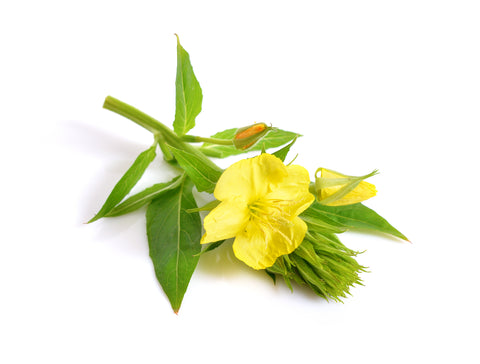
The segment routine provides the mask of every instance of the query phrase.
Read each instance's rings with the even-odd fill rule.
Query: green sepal
[[[116,184],[102,207],[99,211],[88,223],[93,222],[109,214],[116,205],[122,201],[140,179],[149,165],[154,159],[156,155],[156,143],[151,147],[144,151],[139,155],[131,166]]]
[[[281,275],[284,279],[287,286],[293,293],[293,288],[290,281],[291,277],[293,280],[293,274],[291,271],[291,265],[287,255],[278,258],[274,264],[270,267],[266,268],[266,272],[270,275]],[[273,281],[276,282],[276,279]]]
[[[124,215],[128,213],[132,212],[144,206],[149,203],[154,199],[160,196],[170,190],[177,188],[183,181],[184,175],[173,178],[170,182],[160,183],[156,184],[130,197],[112,209],[105,217],[112,217]]]
[[[198,262],[198,254],[201,250],[200,242],[202,231],[201,219],[198,213],[190,213],[186,211],[197,207],[192,191],[193,185],[189,178],[185,178],[177,188],[169,191],[152,201],[148,207],[146,215],[148,241],[150,254],[154,267],[156,276],[167,296],[175,313],[179,310],[190,280]]]
[[[223,158],[251,151],[261,151],[263,147],[266,150],[273,148],[279,147],[287,143],[296,138],[300,134],[275,128],[272,128],[267,134],[251,147],[245,150],[236,149],[234,145],[220,145],[208,143],[204,143],[200,148],[201,152],[208,156],[218,158]],[[238,129],[232,128],[233,129],[228,129],[212,135],[212,138],[227,140],[233,140]]]
[[[362,284],[359,273],[366,271],[364,267],[358,264],[354,257],[358,253],[354,252],[347,248],[336,238],[331,239],[319,234],[312,234],[309,232],[304,240],[296,250],[290,254],[280,257],[272,267],[266,268],[269,273],[283,276],[284,280],[292,290],[290,282],[292,280],[301,285],[307,285],[316,294],[328,300],[332,299],[336,301],[340,301],[348,295],[351,287],[356,284]],[[284,263],[288,261],[288,265]]]
[[[212,193],[214,190],[217,182],[223,171],[222,169],[213,164],[203,163],[203,158],[199,158],[197,155],[185,150],[178,149],[171,146],[167,146],[179,164],[195,185],[200,192],[208,192]]]
[[[173,123],[173,129],[178,136],[184,135],[195,126],[195,118],[200,113],[202,106],[202,101],[203,97],[201,88],[194,74],[189,55],[181,45],[177,35],[177,71],[175,84],[176,86],[176,104],[175,119]]]

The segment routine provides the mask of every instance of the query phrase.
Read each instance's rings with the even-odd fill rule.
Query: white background
[[[0,363],[221,363],[302,362],[343,363],[479,363],[479,260],[478,125],[480,114],[480,5],[478,1],[271,1],[4,1],[0,4],[1,211],[0,254]],[[174,117],[176,32],[190,57],[204,94],[203,111],[197,119],[196,134],[203,135],[260,121],[305,135],[296,143],[297,162],[313,173],[319,165],[357,176],[378,168],[381,174],[372,179],[380,193],[367,203],[411,239],[412,244],[379,235],[349,232],[339,236],[349,248],[367,251],[357,259],[371,269],[344,303],[328,303],[297,287],[292,295],[281,281],[276,287],[264,273],[253,271],[233,259],[228,247],[201,258],[178,316],[174,314],[154,275],[146,243],[144,210],[125,217],[84,224],[99,209],[110,190],[139,152],[151,145],[151,136],[133,123],[102,108],[104,97],[111,95],[133,105],[168,124]],[[168,180],[174,174],[159,160],[143,184]],[[224,168],[234,159],[218,162]]]

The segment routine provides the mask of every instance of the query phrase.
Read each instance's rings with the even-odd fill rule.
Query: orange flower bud
[[[233,140],[234,146],[238,149],[244,150],[247,149],[253,145],[265,135],[271,128],[264,123],[258,123],[245,127],[239,128],[236,133]]]

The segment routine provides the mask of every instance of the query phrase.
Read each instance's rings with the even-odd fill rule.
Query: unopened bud
[[[318,201],[323,205],[338,206],[353,204],[361,202],[375,196],[377,191],[374,185],[363,180],[377,174],[376,170],[367,175],[358,177],[344,175],[334,171],[323,168],[319,168],[316,172],[315,188]],[[320,177],[317,175],[320,171]]]
[[[264,136],[272,128],[263,123],[258,123],[245,127],[239,128],[235,134],[233,141],[235,148],[243,150],[250,148],[252,146]]]

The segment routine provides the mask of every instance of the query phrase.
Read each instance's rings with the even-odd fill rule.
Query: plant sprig
[[[174,311],[178,312],[192,275],[202,254],[213,250],[225,241],[221,240],[201,250],[202,224],[199,212],[215,208],[219,202],[215,201],[203,207],[198,206],[193,196],[193,188],[213,194],[219,179],[224,171],[213,162],[209,157],[222,158],[249,152],[263,152],[277,148],[272,154],[283,162],[300,134],[260,124],[239,128],[229,128],[206,138],[187,134],[195,125],[195,119],[201,111],[203,98],[202,90],[193,70],[189,55],[181,45],[177,35],[176,107],[174,121],[171,128],[139,110],[111,96],[106,97],[103,107],[129,119],[152,133],[154,140],[153,145],[139,155],[115,186],[98,212],[88,223],[104,218],[124,215],[146,206],[146,228],[150,253],[156,276],[167,296]],[[343,206],[326,206],[319,201],[314,203],[299,216],[309,227],[304,240],[297,249],[290,254],[279,257],[274,265],[264,270],[275,280],[275,276],[282,276],[288,286],[292,288],[291,281],[309,286],[315,293],[327,299],[342,300],[353,284],[362,284],[358,274],[366,270],[355,261],[356,253],[345,247],[337,238],[337,234],[353,228],[359,228],[382,232],[406,240],[405,236],[374,211],[359,203]],[[178,176],[167,182],[157,183],[134,195],[128,195],[157,155],[158,146],[165,160],[181,171]],[[322,184],[317,181],[311,183],[311,188]],[[349,187],[342,196],[354,189],[356,185]],[[359,176],[355,181],[357,185],[362,182]]]

